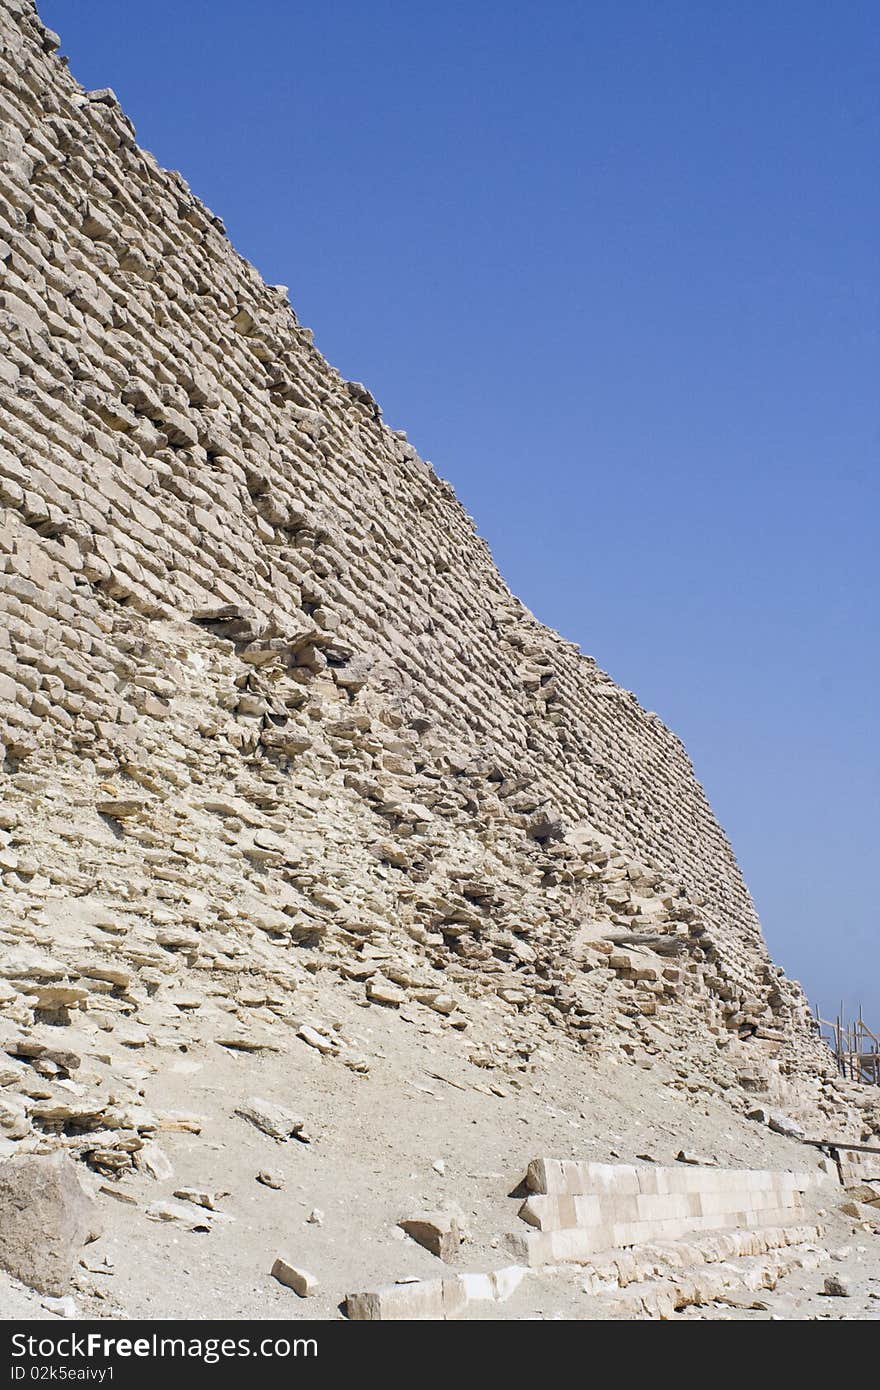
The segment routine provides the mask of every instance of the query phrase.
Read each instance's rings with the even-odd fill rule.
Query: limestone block
[[[495,1276],[491,1273],[473,1273],[463,1272],[457,1278],[463,1292],[465,1302],[495,1301],[496,1295],[496,1287]]]
[[[318,1291],[319,1285],[315,1277],[306,1270],[296,1267],[281,1257],[277,1257],[272,1266],[271,1276],[303,1298],[310,1296]]]
[[[786,1137],[801,1140],[805,1137],[805,1132],[802,1126],[790,1117],[778,1111],[770,1111],[768,1119],[769,1128]]]
[[[880,1207],[880,1183],[861,1183],[847,1189],[847,1198],[860,1203]]]
[[[683,1218],[701,1214],[698,1210],[694,1211],[694,1199],[690,1194],[671,1193],[667,1194],[640,1194],[635,1200],[635,1220],[665,1220]]]
[[[880,1181],[880,1154],[871,1154],[839,1147],[836,1151],[840,1182],[847,1188],[863,1181]]]
[[[840,1204],[839,1210],[844,1214],[856,1220],[876,1224],[880,1223],[880,1210],[875,1206],[866,1204],[853,1199],[850,1199]]]
[[[445,1262],[450,1262],[456,1258],[461,1241],[461,1235],[456,1217],[449,1213],[437,1211],[418,1214],[401,1220],[398,1224],[411,1238]]]
[[[523,1204],[518,1213],[521,1219],[541,1230],[554,1230],[568,1227],[597,1225],[601,1220],[602,1215],[599,1197],[593,1195],[578,1197],[558,1197],[541,1194],[533,1194]]]
[[[444,1281],[439,1279],[383,1286],[373,1291],[348,1294],[345,1301],[347,1317],[352,1320],[442,1320],[445,1316]]]
[[[616,1244],[612,1226],[596,1226],[587,1228],[569,1228],[556,1231],[533,1231],[524,1236],[512,1236],[509,1241],[509,1246],[523,1264],[531,1268],[550,1263],[583,1263],[599,1252],[613,1249]]]
[[[503,1302],[515,1292],[529,1272],[523,1265],[511,1265],[492,1272],[491,1277],[493,1289],[493,1295],[496,1301]]]
[[[82,1188],[74,1165],[66,1154],[58,1152],[49,1155],[20,1155],[0,1164],[0,1265],[15,1277],[41,1292],[55,1294],[65,1293],[74,1274],[82,1245],[99,1234],[100,1226],[96,1206]]]
[[[236,1114],[247,1120],[257,1128],[276,1140],[285,1140],[292,1136],[299,1136],[304,1129],[305,1121],[283,1107],[258,1097],[253,1097],[236,1106]]]
[[[531,1161],[527,1171],[526,1182],[532,1192],[558,1195],[588,1195],[608,1192],[617,1195],[637,1195],[640,1189],[637,1169],[633,1165],[617,1164],[604,1164],[542,1158]]]

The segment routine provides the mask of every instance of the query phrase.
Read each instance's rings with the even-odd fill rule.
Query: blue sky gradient
[[[236,245],[271,282],[283,282],[322,351],[346,376],[363,380],[473,513],[510,585],[541,619],[578,643],[682,736],[753,891],[772,952],[826,1012],[859,1004],[880,1029],[880,977],[874,873],[878,860],[878,301],[880,24],[873,2],[649,0],[322,0],[322,4],[263,0],[41,0],[41,17],[60,33],[74,73],[87,87],[113,86],[146,146],[222,216]]]

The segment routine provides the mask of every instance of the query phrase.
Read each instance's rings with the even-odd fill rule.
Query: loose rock
[[[290,1288],[302,1298],[312,1295],[318,1291],[319,1285],[315,1277],[305,1270],[295,1267],[279,1256],[272,1266],[271,1275],[281,1283]]]
[[[20,1155],[0,1164],[0,1265],[15,1277],[41,1292],[54,1295],[63,1294],[74,1275],[82,1246],[100,1233],[100,1222],[95,1205],[82,1188],[74,1164],[64,1153],[48,1155]]]
[[[445,1262],[452,1262],[457,1254],[462,1240],[458,1222],[455,1216],[445,1212],[429,1212],[402,1219],[398,1224],[404,1232],[417,1242]]]

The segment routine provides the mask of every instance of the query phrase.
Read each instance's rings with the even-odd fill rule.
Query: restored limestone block
[[[347,1316],[353,1320],[411,1320],[428,1319],[441,1320],[445,1317],[444,1294],[444,1280],[419,1281],[383,1286],[373,1291],[348,1294],[345,1301]]]
[[[457,1277],[443,1278],[442,1285],[442,1295],[443,1315],[444,1319],[452,1318],[466,1310],[469,1300],[467,1287],[461,1278]]]
[[[530,1164],[527,1180],[533,1190],[520,1209],[521,1219],[538,1229],[514,1242],[513,1248],[532,1267],[552,1260],[581,1262],[597,1251],[658,1241],[678,1241],[689,1232],[735,1230],[739,1233],[778,1222],[781,1226],[803,1214],[802,1191],[814,1180],[811,1174],[693,1166],[637,1168],[627,1164],[610,1165],[543,1159]],[[629,1192],[645,1171],[652,1177],[644,1186],[655,1190]],[[570,1189],[590,1186],[595,1190],[574,1195]]]
[[[554,1230],[577,1226],[586,1226],[598,1224],[602,1218],[600,1199],[594,1195],[578,1197],[563,1196],[559,1197],[543,1194],[533,1194],[523,1203],[518,1213],[521,1219],[540,1230]]]
[[[467,1302],[493,1301],[496,1297],[496,1285],[493,1273],[482,1273],[464,1272],[457,1277]]]
[[[646,1194],[642,1193],[635,1200],[636,1220],[664,1220],[686,1218],[701,1214],[699,1207],[699,1197],[694,1194],[675,1193],[663,1194]]]
[[[612,1250],[616,1245],[614,1228],[610,1226],[597,1226],[588,1228],[570,1228],[554,1231],[533,1231],[522,1236],[516,1235],[509,1238],[508,1243],[510,1249],[522,1263],[531,1268],[550,1263],[585,1263],[596,1253]]]
[[[505,1302],[519,1287],[529,1270],[524,1266],[517,1264],[486,1273],[464,1273],[439,1280],[409,1281],[362,1293],[349,1294],[345,1300],[347,1316],[353,1320],[410,1320],[423,1319],[448,1320],[465,1311],[470,1304],[490,1301]]]
[[[880,1155],[866,1153],[856,1150],[840,1148],[836,1150],[840,1181],[848,1188],[862,1181],[880,1181]]]
[[[515,1292],[527,1275],[528,1271],[523,1265],[511,1265],[495,1271],[491,1275],[494,1297],[498,1302],[503,1302]]]
[[[621,1196],[638,1194],[640,1190],[638,1170],[634,1165],[616,1164],[606,1164],[542,1158],[531,1161],[527,1171],[526,1182],[532,1192],[558,1195],[588,1195],[606,1192]]]

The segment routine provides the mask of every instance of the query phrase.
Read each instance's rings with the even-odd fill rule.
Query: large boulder
[[[96,1205],[81,1186],[74,1163],[66,1154],[60,1152],[47,1155],[20,1155],[0,1164],[0,1266],[24,1283],[41,1292],[56,1295],[66,1291],[73,1276],[83,1243],[98,1236],[100,1227]]]

